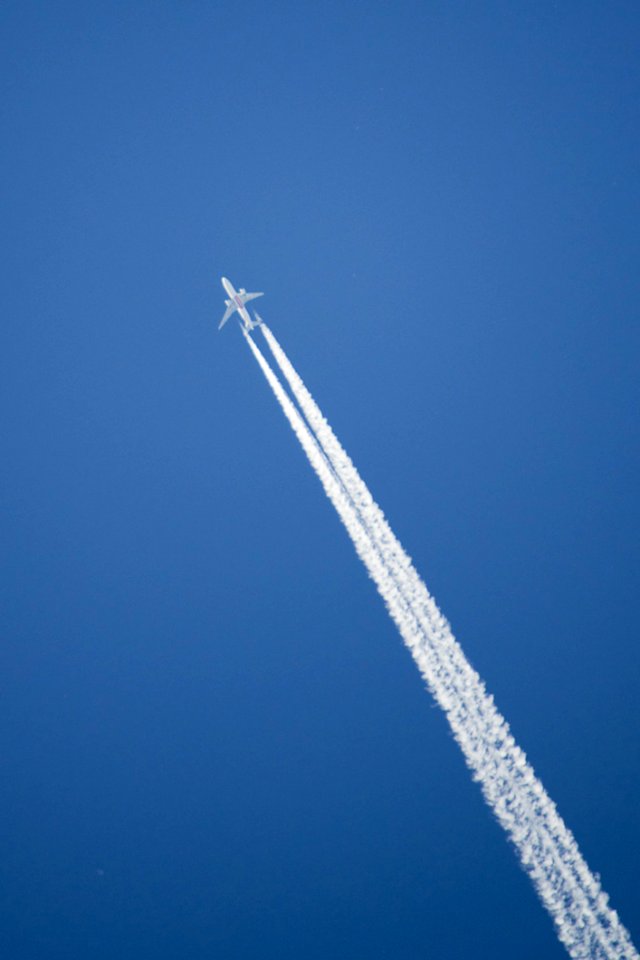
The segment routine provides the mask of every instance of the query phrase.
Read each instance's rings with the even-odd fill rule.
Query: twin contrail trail
[[[523,865],[556,926],[558,936],[572,958],[606,960],[640,960],[615,911],[607,905],[609,900],[584,860],[573,837],[510,732],[476,671],[471,667],[447,623],[349,457],[271,331],[263,323],[262,330],[274,358],[296,401],[295,404],[247,331],[242,332],[297,437],[343,523],[436,701],[443,709],[474,778],[480,783],[485,799],[514,844]]]

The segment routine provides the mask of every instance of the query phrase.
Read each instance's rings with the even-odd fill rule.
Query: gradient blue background
[[[2,954],[9,960],[184,960],[306,957],[310,959],[562,958],[550,921],[493,818],[235,326],[216,334],[223,307],[219,276],[267,293],[260,306],[387,513],[636,940],[640,940],[638,442],[639,11],[636,3],[292,2],[10,3],[0,11],[3,95],[2,390],[5,415],[0,840]]]

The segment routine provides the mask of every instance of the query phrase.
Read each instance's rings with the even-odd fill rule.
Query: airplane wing
[[[242,298],[245,304],[248,302],[264,295],[261,291],[257,293],[252,293],[244,294]]]
[[[231,303],[227,308],[225,313],[219,325],[218,329],[220,330],[235,311],[237,309],[235,304]]]

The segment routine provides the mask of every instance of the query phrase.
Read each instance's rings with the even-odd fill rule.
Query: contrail
[[[607,904],[607,899],[582,857],[575,842],[518,746],[476,672],[472,669],[450,629],[352,463],[270,330],[263,325],[264,335],[304,415],[306,424],[252,339],[244,334],[296,435],[343,522],[438,704],[443,708],[467,762],[494,813],[514,843],[542,901],[554,919],[558,935],[572,957],[629,960],[638,956],[615,912]]]
[[[348,492],[362,521],[378,544],[388,570],[403,585],[403,591],[423,631],[423,643],[430,647],[430,654],[449,662],[449,678],[457,688],[457,710],[445,709],[475,777],[480,780],[486,797],[517,846],[524,864],[538,888],[541,898],[556,920],[560,937],[574,956],[637,956],[615,912],[608,908],[606,897],[581,856],[574,839],[563,823],[550,799],[528,765],[524,754],[515,744],[506,723],[487,694],[477,674],[473,671],[443,618],[350,460],[270,330],[264,326],[263,333],[303,412]],[[469,755],[463,742],[472,729],[484,739],[483,757]],[[558,888],[549,902],[545,876]],[[507,797],[502,781],[506,774],[510,791]],[[563,910],[558,910],[558,892],[562,894]],[[508,810],[513,816],[504,818],[505,801]]]

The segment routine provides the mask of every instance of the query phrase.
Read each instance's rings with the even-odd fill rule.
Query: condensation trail
[[[304,414],[335,469],[379,551],[386,567],[397,581],[422,630],[422,644],[429,648],[430,656],[448,665],[450,678],[457,695],[447,713],[454,731],[468,734],[472,729],[483,742],[484,749],[474,757],[465,752],[468,762],[500,821],[516,843],[522,860],[537,887],[542,891],[546,880],[571,890],[571,899],[564,897],[565,911],[555,913],[562,942],[572,943],[576,936],[566,936],[571,927],[581,929],[589,915],[588,928],[596,930],[601,927],[611,930],[611,917],[601,890],[581,856],[576,844],[510,733],[508,726],[487,694],[479,677],[472,669],[444,619],[348,456],[270,330],[264,326],[263,333]],[[505,820],[501,784],[505,777],[510,779],[513,789],[508,808],[516,816]],[[549,903],[543,898],[546,906],[553,912],[557,906],[557,897]],[[535,816],[529,810],[535,799]],[[514,797],[520,801],[514,807]]]
[[[555,921],[558,935],[573,958],[631,959],[637,956],[628,936],[580,854],[576,844],[495,707],[476,672],[470,666],[448,626],[359,475],[271,331],[263,325],[263,333],[314,435],[309,429],[250,336],[245,336],[311,463],[342,520],[436,700],[444,710],[466,760],[496,816],[513,841],[541,899]]]
[[[572,956],[637,957],[626,932],[579,852],[577,845],[510,733],[508,726],[487,694],[476,672],[472,670],[449,628],[347,455],[270,330],[265,325],[263,333],[304,414],[355,506],[361,520],[381,554],[387,570],[401,585],[402,591],[423,632],[422,644],[428,646],[430,656],[449,664],[449,680],[456,689],[453,708],[446,711],[476,779],[480,780],[486,798],[517,847],[522,861],[533,880],[545,905],[554,916],[560,937]],[[472,729],[483,741],[483,750],[474,756],[466,750],[463,742]],[[556,892],[549,899],[549,882]],[[509,787],[508,799],[503,789],[506,782]],[[505,818],[505,802],[510,815]]]

